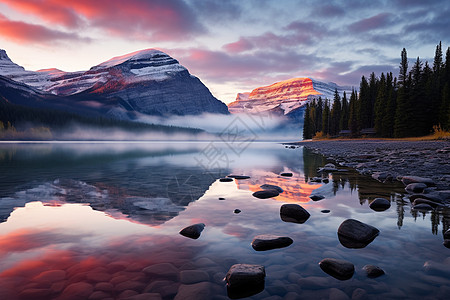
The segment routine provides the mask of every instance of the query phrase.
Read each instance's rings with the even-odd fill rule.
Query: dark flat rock
[[[224,178],[220,178],[219,181],[222,182],[231,182],[235,180],[232,178],[226,177]]]
[[[389,200],[384,198],[376,198],[371,202],[370,202],[369,206],[372,210],[377,211],[384,211],[390,208],[391,204]]]
[[[367,277],[371,278],[375,278],[384,275],[385,273],[380,267],[373,265],[366,265],[362,268],[366,273]]]
[[[326,209],[320,211],[323,213],[330,213],[330,210]]]
[[[293,173],[288,172],[284,172],[279,175],[281,176],[288,177],[292,177],[293,175]]]
[[[292,244],[293,240],[289,237],[281,236],[277,236],[268,234],[266,235],[259,235],[255,237],[254,238],[251,244],[254,250],[259,251],[263,251],[286,247]]]
[[[405,187],[405,191],[409,193],[423,193],[427,186],[425,183],[410,183]]]
[[[239,209],[235,209],[234,212],[236,214],[238,214],[242,211]]]
[[[250,177],[251,176],[241,175],[228,175],[227,177],[236,179],[240,180],[249,179]]]
[[[266,184],[264,184],[260,186],[261,189],[266,190],[275,190],[279,193],[283,193],[283,189],[280,187],[276,185]]]
[[[201,233],[205,227],[205,224],[201,223],[199,223],[197,224],[191,225],[182,229],[179,233],[184,236],[187,237],[194,239],[198,239],[200,237]]]
[[[275,197],[279,195],[279,192],[275,190],[269,189],[271,190],[263,190],[254,192],[252,195],[257,198],[264,199]]]
[[[285,222],[297,223],[301,224],[307,221],[307,220],[310,216],[309,212],[304,209],[304,208],[297,204],[283,204],[280,209],[280,215],[281,219]]]
[[[338,236],[339,240],[344,247],[351,248],[363,248],[373,241],[379,233],[378,229],[370,225],[366,224],[354,219],[348,219],[341,223],[338,229]]]
[[[324,199],[325,197],[321,195],[310,195],[309,198],[314,201],[318,201]]]
[[[331,276],[332,276],[337,279],[342,280],[346,280],[350,279],[353,275],[355,270],[354,265],[350,262],[343,260],[336,259],[332,258],[326,258],[319,262],[319,264],[320,268],[326,273]]]

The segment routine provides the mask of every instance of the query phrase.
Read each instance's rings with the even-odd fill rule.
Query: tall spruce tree
[[[358,111],[357,94],[356,92],[353,88],[352,91],[349,104],[349,117],[348,126],[351,132],[351,136],[355,136],[359,134],[358,121]]]
[[[341,103],[341,99],[337,89],[335,89],[334,98],[332,108],[330,114],[330,126],[329,131],[330,135],[334,136],[338,134],[339,132],[339,126],[341,115],[341,108],[342,110]]]
[[[369,89],[369,85],[365,77],[363,75],[361,79],[360,86],[358,104],[358,125],[360,129],[366,128],[370,128],[371,111],[371,107]]]
[[[346,92],[344,90],[343,94],[342,103],[342,111],[339,126],[339,131],[344,130],[348,130],[349,111],[349,104],[346,96]]]
[[[311,139],[312,137],[312,124],[310,116],[310,104],[308,103],[307,102],[304,114],[303,134],[303,139]]]
[[[375,103],[375,122],[374,127],[376,132],[378,136],[385,136],[386,132],[383,132],[383,128],[382,125],[384,116],[386,113],[387,103],[388,97],[386,78],[383,72],[380,77],[379,84],[378,92]]]
[[[393,79],[393,75],[391,71],[386,77],[387,97],[385,112],[383,117],[382,126],[382,133],[381,131],[382,136],[390,138],[394,136],[394,127],[395,123],[396,105],[396,79]]]
[[[324,136],[325,136],[329,135],[330,121],[330,115],[329,100],[325,98],[325,102],[323,110],[322,123],[322,131]]]
[[[399,80],[399,87],[397,97],[396,109],[394,129],[394,137],[400,138],[409,136],[411,131],[409,124],[411,122],[412,114],[411,107],[409,99],[409,87],[410,77],[411,76],[407,75],[408,70],[408,66],[407,53],[404,47],[401,53],[401,58]]]

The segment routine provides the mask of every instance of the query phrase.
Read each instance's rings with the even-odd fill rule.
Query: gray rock
[[[435,186],[435,182],[431,179],[417,176],[403,176],[402,179],[403,184],[406,186],[412,183],[423,183],[427,185],[428,186]]]
[[[386,181],[391,180],[393,179],[393,175],[391,173],[387,172],[376,172],[372,174],[372,178],[381,182],[385,182]]]
[[[427,187],[428,186],[424,183],[410,183],[405,187],[405,191],[409,193],[420,193],[424,192],[424,191]]]
[[[341,223],[338,229],[338,236],[339,240],[344,247],[351,248],[364,248],[376,238],[379,234],[379,230],[371,225],[366,224],[354,219],[348,219]]]
[[[412,204],[413,204],[413,207],[418,205],[421,204],[425,204],[429,205],[434,208],[441,207],[445,206],[444,205],[440,203],[437,203],[431,200],[420,198],[418,198],[414,200]]]
[[[346,293],[339,289],[335,288],[330,288],[330,291],[329,300],[350,300],[350,299]]]
[[[227,292],[229,297],[233,299],[248,297],[258,293],[264,290],[265,278],[266,275],[264,266],[259,265],[241,264],[234,264],[229,270],[226,275],[225,280],[227,283]]]
[[[450,229],[449,229],[443,234],[444,238],[445,239],[450,239]]]
[[[335,278],[341,280],[346,280],[350,279],[353,275],[355,270],[354,265],[350,262],[343,260],[331,258],[326,258],[319,262],[319,264],[320,268],[326,273]]]
[[[420,203],[418,204],[413,206],[412,208],[415,210],[428,211],[433,210],[433,207],[428,204],[424,203]]]
[[[286,222],[297,223],[301,224],[307,221],[307,220],[310,216],[309,212],[304,209],[304,208],[297,204],[283,204],[280,209],[280,216],[282,220]]]
[[[325,197],[321,195],[310,195],[309,198],[314,201],[318,201],[324,199]]]
[[[371,278],[375,278],[384,275],[385,273],[380,267],[373,265],[366,265],[362,268],[366,273],[367,277]]]
[[[283,193],[283,189],[281,187],[274,185],[268,184],[264,184],[260,186],[261,189],[266,190],[275,190],[279,193]]]
[[[142,270],[143,272],[151,277],[154,276],[173,279],[175,280],[178,279],[178,275],[179,271],[173,264],[169,263],[160,263],[158,264],[150,265]]]
[[[390,201],[384,198],[376,198],[371,202],[370,202],[369,206],[372,210],[377,211],[384,211],[390,208],[391,204]]]
[[[199,223],[197,224],[191,225],[182,229],[179,233],[184,236],[187,237],[194,239],[198,239],[200,237],[201,233],[205,227],[205,224],[201,223]]]
[[[293,175],[293,173],[287,172],[283,172],[285,173],[281,173],[280,176],[288,177],[292,177]]]
[[[261,199],[265,199],[278,196],[279,194],[279,192],[275,190],[271,189],[266,189],[268,190],[257,191],[252,194],[255,197]]]
[[[293,242],[292,238],[282,236],[278,236],[267,234],[265,235],[259,235],[255,237],[254,238],[251,244],[254,250],[259,251],[263,251],[286,247],[292,244]]]
[[[365,290],[361,288],[357,288],[353,291],[351,299],[354,300],[362,300],[367,299],[367,294],[366,290]]]

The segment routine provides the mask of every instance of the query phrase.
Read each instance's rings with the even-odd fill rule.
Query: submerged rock
[[[250,176],[242,175],[229,175],[226,177],[237,179],[239,180],[248,179],[250,178]]]
[[[384,211],[390,208],[391,204],[390,201],[384,198],[377,198],[373,200],[369,205],[370,208],[375,211]]]
[[[304,209],[304,208],[297,204],[283,204],[280,209],[280,216],[283,221],[288,222],[295,223],[299,223],[301,224],[305,222],[310,216],[309,212]]]
[[[371,225],[366,224],[354,219],[348,219],[341,223],[338,229],[338,236],[339,240],[344,247],[351,248],[364,248],[374,240],[379,234],[379,230]]]
[[[234,264],[229,270],[226,275],[225,280],[227,284],[227,291],[229,298],[233,299],[237,299],[251,296],[256,294],[264,290],[265,278],[265,270],[264,266],[259,265],[241,264]]]
[[[318,170],[318,172],[333,172],[337,171],[337,169],[335,165],[331,163],[329,163],[327,164],[323,167]]]
[[[337,279],[342,280],[346,280],[350,279],[353,275],[355,270],[354,265],[350,262],[343,260],[336,259],[332,258],[326,258],[319,262],[319,264],[320,268],[326,273],[331,276],[332,276]]]
[[[236,214],[238,214],[242,211],[239,209],[235,209],[234,212]]]
[[[264,184],[259,187],[263,189],[264,190],[275,190],[279,193],[283,193],[283,189],[280,187],[276,185],[266,184]]]
[[[205,224],[201,223],[199,223],[197,224],[191,225],[182,229],[179,233],[184,236],[187,237],[194,239],[198,239],[200,237],[201,233],[205,227]]]
[[[330,210],[326,209],[320,211],[323,213],[330,213]]]
[[[433,210],[433,207],[430,205],[426,203],[420,203],[416,205],[413,205],[412,209],[413,208],[415,210],[428,211]]]
[[[286,247],[292,244],[293,242],[292,238],[281,236],[277,236],[268,234],[266,235],[259,235],[255,237],[254,238],[251,244],[254,250],[259,251],[263,251]]]
[[[269,189],[267,190],[257,191],[252,194],[254,197],[262,199],[265,199],[278,196],[279,194],[279,192],[275,190],[271,189]]]
[[[391,173],[387,172],[376,172],[372,174],[372,178],[378,181],[383,182],[388,181],[393,179],[393,175]]]
[[[375,278],[384,275],[385,273],[380,267],[373,265],[366,265],[362,268],[366,273],[367,277],[371,278]]]
[[[444,239],[450,239],[450,229],[449,229],[444,233],[443,237],[444,235]]]
[[[444,246],[448,248],[450,248],[450,239],[445,239],[443,243]]]

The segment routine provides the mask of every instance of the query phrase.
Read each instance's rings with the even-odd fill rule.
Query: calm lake
[[[264,265],[266,270],[265,289],[247,299],[418,299],[448,299],[450,292],[450,250],[443,246],[443,232],[450,227],[450,211],[424,212],[412,211],[401,183],[383,184],[350,170],[326,174],[329,183],[311,183],[309,178],[319,176],[317,169],[332,161],[302,148],[291,149],[276,143],[246,143],[238,145],[216,142],[194,142],[106,143],[48,143],[0,144],[0,299],[183,299],[229,299],[223,278],[232,265],[241,263]],[[354,249],[343,246],[336,235],[339,225],[349,217],[379,228],[381,234],[365,248]],[[350,280],[338,280],[322,271],[318,264],[323,258],[337,258],[351,261],[355,266],[355,273]],[[253,238],[261,233],[292,237],[293,243],[285,248],[256,252],[251,245]],[[280,206],[287,203],[301,204],[312,216],[303,224],[284,222],[280,217]],[[277,185],[284,190],[278,197],[261,199],[251,196],[263,184]],[[197,223],[205,223],[205,228],[198,239],[191,239],[178,234],[182,228]],[[377,212],[369,208],[369,201],[379,197],[389,199],[392,205],[387,211]],[[377,278],[368,278],[361,267],[369,264],[380,266],[386,274]],[[217,180],[230,174],[249,175],[250,179],[221,182]],[[326,196],[322,201],[312,201],[309,197],[312,193]],[[284,172],[291,172],[293,177],[279,176]]]

